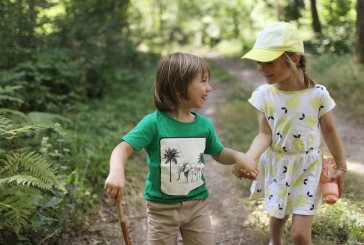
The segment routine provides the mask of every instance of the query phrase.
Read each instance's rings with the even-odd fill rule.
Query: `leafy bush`
[[[79,60],[72,60],[69,50],[63,49],[57,49],[44,53],[35,53],[33,59],[20,63],[10,71],[0,73],[1,77],[0,83],[3,87],[13,85],[18,85],[17,96],[25,102],[20,106],[17,106],[13,109],[19,109],[23,111],[36,111],[59,112],[74,109],[74,104],[85,99],[86,90],[81,79],[82,71]],[[14,105],[6,102],[5,107],[14,106]]]

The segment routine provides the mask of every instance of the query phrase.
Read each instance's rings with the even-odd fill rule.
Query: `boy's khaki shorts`
[[[208,200],[206,199],[199,200],[185,201],[181,203],[172,204],[158,203],[151,201],[147,201],[148,226],[147,243],[149,245],[173,245],[177,244],[177,235],[180,230],[184,245],[211,245],[215,244],[208,207]]]

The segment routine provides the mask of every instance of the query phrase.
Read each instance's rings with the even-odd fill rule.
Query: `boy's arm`
[[[213,159],[220,163],[224,165],[227,165],[236,164],[236,168],[237,172],[244,169],[249,177],[247,178],[255,179],[258,174],[258,167],[255,161],[249,157],[245,154],[241,152],[236,151],[229,148],[224,148],[221,152],[212,155]]]
[[[133,147],[123,140],[120,144],[115,147],[111,155],[110,160],[110,171],[108,176],[105,182],[104,188],[107,193],[113,198],[114,198],[119,202],[121,202],[123,197],[125,186],[125,165],[130,155],[135,151]]]
[[[246,154],[250,157],[254,159],[258,159],[263,152],[271,145],[272,141],[272,133],[264,113],[258,110],[257,111],[257,116],[259,128],[259,131],[257,135],[252,142]]]
[[[344,150],[342,143],[335,126],[333,118],[333,113],[330,111],[321,116],[319,120],[322,134],[326,144],[336,163],[338,168],[336,174],[336,178],[338,182],[339,190],[339,196],[341,196],[343,189],[343,184],[345,180],[346,175],[344,170],[347,168],[345,155]]]

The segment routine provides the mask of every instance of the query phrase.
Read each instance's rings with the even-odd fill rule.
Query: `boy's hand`
[[[117,202],[121,202],[122,201],[125,187],[125,177],[118,174],[115,174],[111,172],[110,173],[105,182],[104,189],[111,197],[117,200]]]
[[[246,155],[242,153],[241,153],[234,167],[234,169],[233,171],[236,176],[237,177],[241,179],[241,178],[245,178],[253,180],[255,180],[258,175],[259,171],[257,163]]]
[[[235,176],[240,179],[243,178],[249,179],[251,180],[255,180],[257,176],[258,175],[253,176],[248,172],[244,169],[240,169],[240,178],[239,175],[236,174],[236,168],[235,164],[232,171]]]

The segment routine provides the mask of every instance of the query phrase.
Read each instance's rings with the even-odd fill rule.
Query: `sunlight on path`
[[[349,161],[347,162],[348,166],[348,170],[364,175],[364,168],[363,163],[353,162],[349,162]]]

